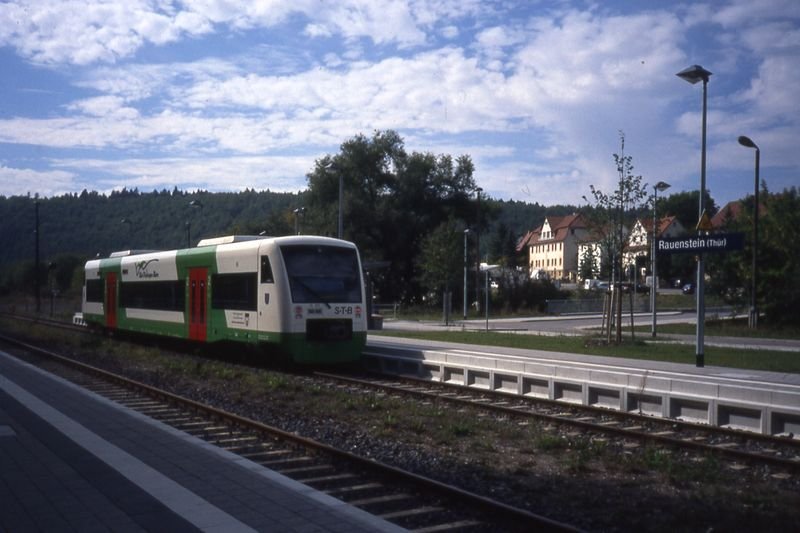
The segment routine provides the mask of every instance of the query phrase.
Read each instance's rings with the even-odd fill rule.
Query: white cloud
[[[113,62],[118,58],[132,55],[146,42],[161,44],[174,41],[184,33],[195,35],[208,31],[209,25],[196,24],[190,28],[187,17],[181,17],[180,21],[160,10],[154,9],[151,3],[141,0],[132,0],[124,2],[100,2],[90,3],[74,0],[56,0],[32,2],[5,2],[0,19],[0,44],[11,44],[24,56],[38,63],[72,63],[82,65],[98,61]]]
[[[101,96],[74,102],[68,106],[68,109],[99,117],[109,117],[121,119],[134,119],[139,117],[139,112],[134,108],[125,106],[122,98],[115,96]]]
[[[305,180],[297,179],[313,169],[314,157],[299,155],[274,157],[176,158],[138,159],[130,158],[115,160],[83,159],[57,160],[52,162],[54,167],[116,176],[115,181],[130,189],[135,188],[144,191],[178,188],[188,190],[202,189],[212,191],[237,191],[249,188],[279,192],[295,192],[306,188]],[[115,188],[109,183],[109,190]]]
[[[494,26],[478,33],[476,40],[481,47],[494,48],[501,48],[516,44],[522,41],[525,37],[518,31],[510,28],[499,26]]]
[[[20,195],[22,191],[27,191],[32,194],[37,193],[43,196],[53,196],[75,191],[80,188],[76,173],[62,170],[55,170],[41,171],[30,169],[8,167],[0,164],[0,194],[5,196]]]
[[[710,13],[710,19],[728,29],[735,28],[755,22],[771,19],[783,20],[788,19],[800,19],[800,8],[795,0],[762,0],[755,2],[748,0],[733,0],[719,6],[712,6]]]
[[[458,37],[460,34],[458,27],[451,25],[441,28],[441,35],[447,39],[452,40]]]
[[[398,0],[345,0],[334,2],[299,0],[292,2],[269,0],[216,1],[212,0],[158,4],[146,0],[108,1],[87,2],[76,0],[45,0],[37,1],[13,0],[4,4],[0,14],[0,45],[12,45],[23,56],[36,63],[51,64],[67,63],[85,65],[97,62],[111,63],[131,56],[147,43],[159,46],[176,42],[185,37],[195,37],[218,31],[224,26],[237,30],[274,27],[294,15],[306,18],[305,34],[315,37],[337,33],[350,40],[366,38],[379,45],[390,44],[406,47],[424,44],[428,38],[416,20],[428,25],[444,13],[460,14],[474,10],[474,3],[458,8],[457,2],[439,2],[436,10],[419,4],[412,7],[407,2]]]
[[[762,123],[774,121],[787,121],[797,125],[800,120],[798,113],[797,89],[800,85],[800,56],[774,56],[764,60],[758,68],[758,77],[752,80],[750,87],[740,95],[741,99],[752,105],[756,115]]]

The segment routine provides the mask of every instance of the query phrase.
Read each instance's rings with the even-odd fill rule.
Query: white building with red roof
[[[521,253],[527,250],[527,261],[531,277],[536,278],[546,278],[557,280],[576,281],[578,269],[578,243],[585,240],[588,235],[588,229],[582,216],[578,214],[563,216],[547,216],[542,225],[527,233],[518,241],[517,250]]]

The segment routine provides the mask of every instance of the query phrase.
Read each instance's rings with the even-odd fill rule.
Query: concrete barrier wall
[[[606,408],[757,432],[772,435],[792,435],[800,439],[800,386],[762,383],[724,377],[698,376],[673,372],[635,369],[604,368],[598,365],[576,362],[464,353],[433,349],[429,350],[394,348],[390,349],[368,346],[365,352],[366,364],[369,369],[385,373],[410,376],[479,389]]]

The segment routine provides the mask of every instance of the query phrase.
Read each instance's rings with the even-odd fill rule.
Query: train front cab
[[[302,364],[339,364],[359,361],[366,342],[367,324],[363,282],[357,248],[333,239],[321,238],[315,239],[286,237],[263,243],[260,248],[259,281],[259,329],[280,332],[279,344],[285,352],[290,353],[294,362]]]

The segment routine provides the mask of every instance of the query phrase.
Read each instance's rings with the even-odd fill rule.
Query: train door
[[[189,271],[190,286],[189,299],[189,309],[190,313],[189,328],[189,338],[193,340],[205,341],[207,334],[207,280],[208,268],[194,268]]]
[[[106,292],[105,305],[106,327],[110,329],[115,329],[117,326],[117,274],[112,272],[106,273]]]

